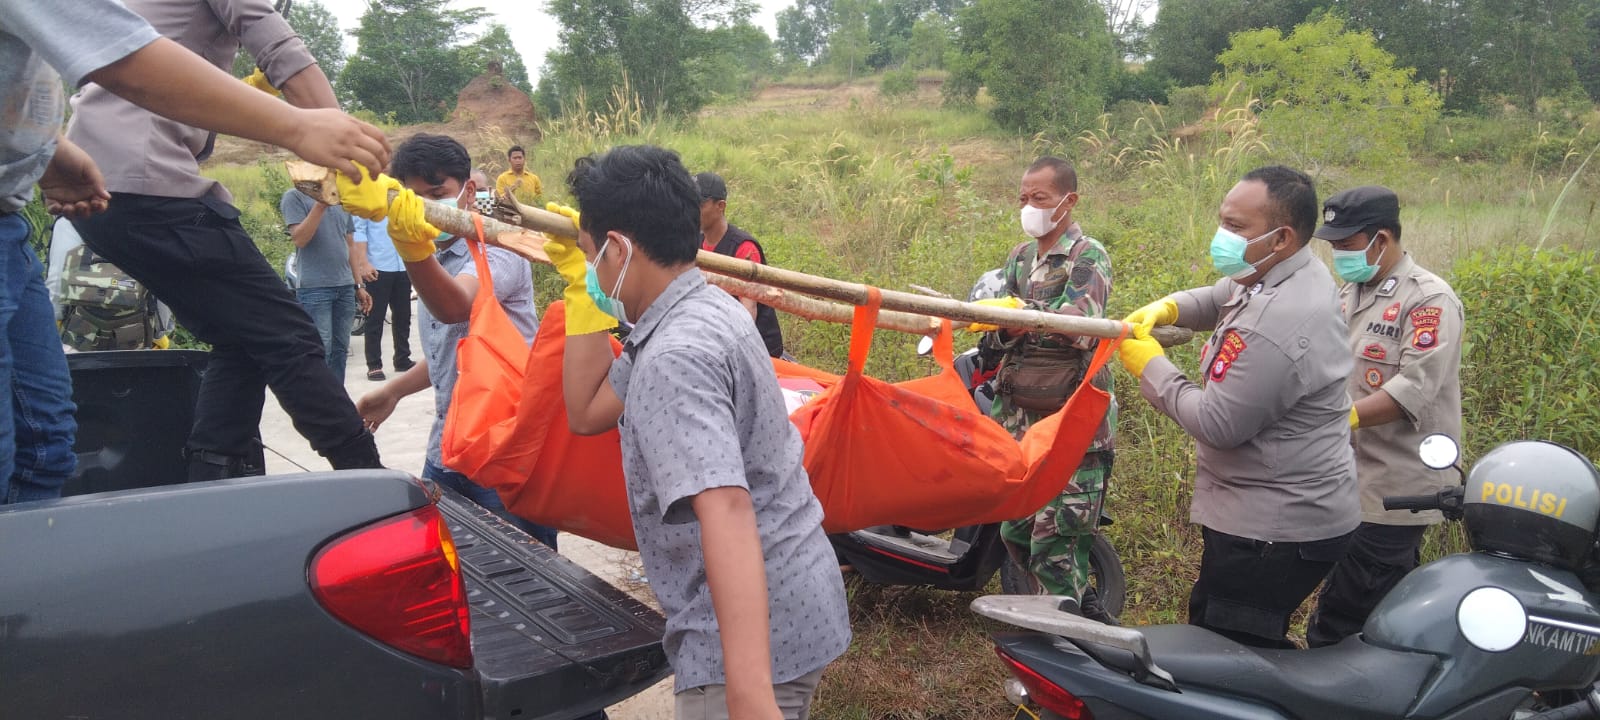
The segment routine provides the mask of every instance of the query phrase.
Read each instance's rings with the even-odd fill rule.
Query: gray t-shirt
[[[62,76],[77,85],[85,75],[119,60],[154,41],[159,35],[143,20],[112,0],[5,0],[0,3],[0,214],[20,209],[32,198],[33,188],[54,153],[63,115]]]
[[[310,241],[297,251],[298,257],[299,288],[341,287],[356,284],[350,266],[348,239],[354,229],[351,217],[341,208],[329,207],[325,211]],[[280,209],[289,232],[306,219],[316,200],[294,188],[285,192],[280,202]]]
[[[801,463],[803,446],[797,430],[789,420],[768,353],[749,312],[726,292],[707,286],[699,269],[684,272],[651,304],[627,338],[623,355],[613,364],[608,379],[625,406],[619,425],[631,513],[643,563],[667,619],[664,646],[676,675],[676,692],[725,682],[720,634],[706,580],[700,530],[691,502],[700,492],[721,487],[741,487],[750,491],[766,572],[774,683],[786,683],[821,668],[844,652],[851,640],[846,600],[837,561],[820,524],[824,513]]]
[[[457,376],[457,344],[468,332],[469,322],[449,324],[438,321],[423,302],[417,302],[417,311],[420,335],[436,400],[436,417],[431,430],[426,459],[442,466],[441,453],[442,432]],[[485,257],[493,280],[495,296],[519,332],[531,342],[538,330],[538,321],[533,299],[534,293],[529,262],[505,249],[489,246]],[[464,275],[480,277],[465,240],[457,240],[450,245],[438,251],[435,257],[450,276]]]

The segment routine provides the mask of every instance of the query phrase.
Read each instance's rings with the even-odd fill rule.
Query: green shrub
[[[1600,457],[1600,345],[1600,276],[1595,270],[1596,254],[1559,251],[1536,252],[1521,246],[1477,252],[1455,262],[1452,282],[1465,308],[1467,329],[1462,372],[1465,445],[1470,453],[1479,454],[1501,443],[1521,439],[1545,439],[1568,446],[1591,458]]]
[[[917,78],[916,71],[907,66],[884,73],[880,85],[880,92],[883,97],[890,99],[896,99],[914,94],[917,88]]]

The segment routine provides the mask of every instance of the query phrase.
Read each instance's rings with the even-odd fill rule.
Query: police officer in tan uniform
[[[1352,367],[1332,279],[1307,246],[1317,221],[1317,200],[1311,178],[1291,169],[1275,165],[1250,172],[1228,193],[1219,210],[1220,226],[1210,246],[1214,266],[1227,277],[1212,286],[1175,293],[1128,316],[1136,334],[1119,349],[1123,365],[1140,380],[1141,394],[1196,439],[1197,467],[1190,519],[1203,527],[1204,553],[1189,603],[1189,620],[1247,645],[1292,648],[1286,637],[1290,617],[1344,554],[1361,512],[1349,436],[1350,399],[1344,387]],[[1148,330],[1164,323],[1214,332],[1202,353],[1203,384],[1192,381],[1164,356]]]
[[[1461,437],[1461,399],[1459,373],[1464,315],[1459,300],[1447,282],[1422,267],[1402,248],[1398,197],[1387,188],[1366,185],[1332,196],[1324,205],[1323,224],[1314,235],[1332,245],[1335,272],[1346,282],[1339,297],[1348,328],[1348,348],[1356,363],[1346,385],[1354,403],[1350,420],[1361,492],[1362,520],[1349,550],[1330,575],[1307,629],[1307,640],[1313,646],[1333,644],[1360,631],[1369,613],[1405,574],[1418,565],[1425,527],[1443,520],[1439,512],[1383,511],[1383,496],[1429,494],[1455,480],[1444,472],[1426,468],[1417,458],[1418,442],[1431,432]]]

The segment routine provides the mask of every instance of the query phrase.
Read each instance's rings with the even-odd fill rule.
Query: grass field
[[[1079,165],[1082,200],[1074,217],[1111,251],[1116,278],[1109,311],[1119,316],[1169,292],[1212,282],[1206,250],[1222,195],[1245,171],[1277,160],[1272,143],[1244,112],[1220,112],[1216,121],[1167,127],[1158,108],[1122,107],[1096,130],[1075,138],[1024,137],[1002,131],[978,108],[944,108],[938,102],[937,78],[923,78],[913,96],[891,102],[880,99],[875,79],[848,84],[798,83],[767,87],[750,101],[715,105],[692,119],[656,122],[621,100],[549,126],[528,160],[556,199],[566,199],[561,180],[574,158],[618,144],[655,143],[678,150],[691,171],[715,170],[729,181],[729,218],[761,239],[774,263],[812,273],[903,289],[914,283],[960,296],[1021,239],[1014,198],[1023,168],[1040,153],[1063,154]],[[1600,295],[1593,268],[1600,237],[1595,218],[1600,169],[1586,162],[1596,145],[1597,114],[1591,109],[1560,118],[1445,119],[1410,156],[1380,168],[1316,167],[1320,197],[1358,184],[1386,183],[1402,197],[1405,248],[1457,285],[1468,310],[1466,444],[1469,457],[1517,437],[1550,437],[1600,455],[1600,338],[1595,317]],[[817,717],[922,720],[1003,717],[1006,709],[998,689],[1002,672],[984,640],[989,627],[965,610],[972,595],[851,584],[856,644],[827,674],[819,691]],[[1130,624],[1179,622],[1198,558],[1198,531],[1187,523],[1193,462],[1192,441],[1140,399],[1128,376],[1117,370],[1121,414],[1109,508],[1118,521],[1109,531],[1128,571]],[[272,257],[281,247],[274,230],[278,178],[263,164],[208,169],[231,186]],[[784,318],[789,349],[807,364],[842,372],[847,328]],[[867,372],[894,381],[932,372],[908,338],[880,332]],[[479,159],[500,158],[501,144],[492,131],[464,139]],[[1457,531],[1446,529],[1429,536],[1429,556],[1465,547]],[[559,279],[540,269],[541,304],[559,293]],[[1181,367],[1193,369],[1198,342],[1170,353]]]

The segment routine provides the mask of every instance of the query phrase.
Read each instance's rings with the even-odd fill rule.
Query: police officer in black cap
[[[1402,248],[1398,197],[1386,187],[1362,186],[1334,195],[1325,202],[1321,226],[1313,235],[1332,245],[1334,270],[1346,283],[1339,294],[1355,364],[1346,388],[1354,402],[1350,419],[1361,495],[1362,521],[1346,554],[1329,576],[1307,629],[1310,646],[1329,645],[1360,631],[1369,613],[1396,583],[1419,563],[1419,550],[1426,526],[1443,520],[1438,512],[1383,511],[1383,496],[1429,494],[1454,480],[1442,472],[1424,467],[1416,458],[1419,440],[1432,432],[1461,437],[1459,370],[1464,316],[1460,302],[1447,282],[1417,264]]]

